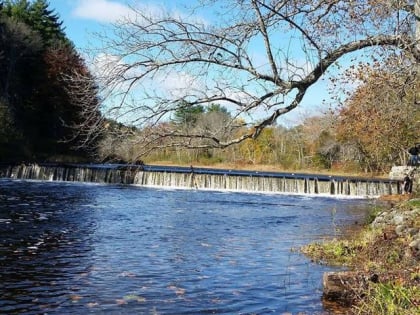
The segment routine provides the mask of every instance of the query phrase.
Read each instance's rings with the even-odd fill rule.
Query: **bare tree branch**
[[[420,61],[418,38],[415,31],[416,19],[412,12],[404,11],[404,19],[397,18],[385,3],[377,1],[320,0],[316,1],[302,0],[277,1],[259,0],[238,0],[227,3],[216,0],[202,0],[203,7],[195,7],[194,15],[184,16],[161,12],[155,16],[137,8],[132,8],[133,14],[115,25],[113,34],[101,38],[104,44],[100,51],[103,59],[99,61],[98,81],[103,103],[100,108],[104,118],[119,121],[127,127],[133,127],[133,141],[141,142],[145,154],[154,148],[165,147],[208,148],[212,147],[223,148],[258,136],[265,127],[275,123],[279,117],[297,108],[301,103],[310,87],[314,86],[331,68],[345,56],[364,50],[372,56],[385,50],[403,52],[414,65]],[[223,105],[230,112],[230,120],[224,122],[223,133],[210,132],[208,128],[183,128],[171,122],[171,117],[185,106],[209,106],[214,103]],[[410,9],[413,1],[406,0],[398,10]],[[86,136],[93,136],[97,130],[84,131]],[[92,125],[99,129],[104,127],[104,121]],[[395,35],[395,30],[398,23],[400,32]],[[86,111],[86,120],[92,119]],[[222,8],[218,16],[216,8]],[[206,14],[204,19],[199,13]]]

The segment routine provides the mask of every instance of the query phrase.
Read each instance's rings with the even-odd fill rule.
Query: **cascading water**
[[[67,164],[63,165],[57,164],[21,164],[10,166],[0,166],[0,177],[52,181],[70,181],[121,184],[131,184],[143,186],[186,188],[216,190],[243,191],[298,194],[349,196],[362,197],[375,197],[380,195],[400,193],[399,181],[359,178],[354,177],[350,178],[318,175],[291,174],[285,173],[240,171],[230,170],[221,170],[200,168],[172,167],[100,164],[85,165]]]

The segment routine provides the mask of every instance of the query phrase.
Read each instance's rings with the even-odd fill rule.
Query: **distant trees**
[[[209,159],[213,158],[214,151],[204,147],[197,147],[188,151],[177,146],[171,146],[165,134],[166,130],[175,128],[203,135],[202,144],[214,137],[228,137],[228,134],[223,135],[225,125],[227,121],[231,119],[230,114],[226,108],[218,104],[211,104],[207,108],[199,105],[194,105],[184,102],[174,114],[168,122],[158,124],[141,129],[131,126],[124,125],[113,120],[106,120],[103,125],[103,130],[104,138],[99,142],[98,149],[99,160],[106,160],[110,155],[116,160],[123,160],[129,162],[134,162],[139,160],[143,156],[152,154],[155,150],[159,151],[156,156],[169,156],[174,155],[178,156],[180,160],[197,159],[202,158]],[[150,138],[150,134],[158,134],[161,133],[162,137],[158,138],[154,137]],[[190,139],[191,142],[199,140],[196,139]]]
[[[35,159],[45,159],[55,155],[76,153],[72,148],[77,142],[73,127],[81,122],[82,118],[80,114],[82,108],[75,103],[74,94],[75,90],[65,78],[76,73],[83,73],[89,76],[89,72],[83,60],[76,51],[71,42],[67,39],[58,16],[52,10],[48,9],[48,2],[44,0],[29,1],[25,0],[3,1],[0,10],[0,159],[14,159],[18,158]],[[89,90],[84,91],[90,102],[97,102],[97,86],[90,86]],[[63,140],[72,140],[67,143]]]
[[[420,127],[420,111],[415,97],[419,82],[398,72],[382,72],[373,70],[355,74],[361,82],[352,95],[337,109],[303,119],[299,125],[289,128],[276,125],[265,128],[257,139],[248,139],[238,144],[223,149],[215,148],[198,148],[186,150],[176,146],[171,146],[164,135],[156,143],[151,143],[149,148],[143,145],[150,134],[172,129],[171,124],[176,124],[179,129],[187,129],[191,132],[201,132],[209,137],[223,130],[223,125],[232,117],[226,108],[217,105],[206,108],[186,106],[175,115],[172,121],[143,129],[129,128],[121,124],[108,122],[105,127],[109,131],[100,144],[100,155],[104,161],[111,156],[116,160],[133,161],[140,158],[152,163],[156,161],[164,161],[176,164],[233,164],[239,167],[263,164],[286,170],[331,170],[357,172],[361,171],[379,173],[388,172],[392,164],[406,164],[407,148],[418,140],[418,131]],[[237,132],[242,132],[248,128],[242,121],[237,121]],[[219,137],[231,137],[230,133]],[[145,149],[150,149],[145,156]]]
[[[177,125],[187,128],[191,127],[195,125],[200,115],[204,113],[204,107],[200,105],[191,105],[185,101],[181,104],[179,108],[174,114],[172,121]]]
[[[112,119],[124,118],[126,124],[141,130],[148,130],[148,136],[138,139],[140,145],[149,148],[155,145],[158,150],[164,145],[170,147],[220,149],[262,136],[264,128],[274,126],[280,116],[293,110],[300,105],[308,90],[328,73],[337,73],[340,66],[353,67],[360,61],[365,67],[369,61],[383,63],[387,56],[395,55],[402,56],[413,69],[420,62],[419,35],[419,14],[420,0],[385,1],[313,0],[274,1],[262,0],[233,1],[203,0],[187,14],[172,14],[168,12],[149,12],[143,8],[133,7],[130,15],[122,19],[115,25],[114,33],[102,38],[104,45],[101,49],[105,69],[101,84],[105,103],[109,99],[113,104],[105,114]],[[230,117],[216,134],[205,128],[184,128],[179,124],[168,124],[170,118],[187,104],[193,108],[207,107],[214,103],[221,104],[229,109]],[[330,164],[337,148],[329,145],[319,152]]]

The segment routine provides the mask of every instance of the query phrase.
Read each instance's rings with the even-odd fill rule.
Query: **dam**
[[[300,174],[277,172],[267,172],[185,167],[174,167],[149,165],[111,164],[59,164],[49,163],[47,164],[30,164],[0,165],[0,178],[51,181],[84,182],[133,185],[152,187],[162,187],[188,189],[218,190],[252,192],[315,195],[334,196],[343,197],[347,196],[364,198],[369,197],[373,198],[382,195],[401,194],[400,181],[375,178],[351,177],[308,174]]]

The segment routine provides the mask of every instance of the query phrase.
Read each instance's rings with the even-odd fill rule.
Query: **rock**
[[[393,180],[403,180],[403,179],[405,176],[405,174],[409,174],[416,171],[416,167],[412,166],[393,166],[389,174],[389,178]]]
[[[395,207],[389,210],[386,210],[379,214],[371,224],[372,227],[386,230],[387,228],[392,227],[395,233],[400,237],[411,237],[415,239],[415,235],[419,233],[419,228],[413,226],[413,221],[417,220],[420,210],[417,208],[410,210],[404,210],[404,208],[399,207]]]
[[[399,243],[395,243],[405,247],[401,249],[407,262],[416,265],[420,259],[420,229],[417,223],[419,222],[420,207],[416,206],[416,199],[412,199],[409,203],[402,203],[395,206],[380,213],[371,224],[372,228],[381,230],[384,242],[377,243],[383,246],[386,246],[395,240]],[[401,278],[401,272],[405,272],[410,273],[403,276],[410,279],[412,271],[408,269],[404,271],[400,270],[388,270],[379,275],[369,275],[361,270],[355,271],[333,272],[325,272],[323,278],[323,299],[329,303],[338,303],[343,305],[350,306],[360,300],[366,293],[370,282],[378,283]]]
[[[367,289],[367,285],[369,281],[378,282],[378,277],[376,276],[370,277],[357,272],[347,271],[341,272],[328,272],[324,273],[323,278],[323,298],[332,301],[339,302],[340,304],[349,305],[353,304],[355,300],[357,300],[361,293]]]
[[[412,227],[413,228],[408,228],[406,231],[407,235],[411,236],[412,237],[416,235],[417,233],[418,235],[419,230],[418,228]]]
[[[399,236],[403,236],[405,232],[406,228],[404,225],[398,225],[395,229],[396,234]]]
[[[395,214],[393,217],[393,224],[395,225],[399,225],[403,223],[404,221],[404,216],[401,214]]]
[[[418,238],[412,241],[409,245],[410,253],[415,259],[420,260],[420,235]]]
[[[413,191],[420,191],[420,167],[406,166],[393,166],[389,174],[389,178],[392,180],[396,180],[403,181],[404,177],[405,177],[407,173],[413,180]]]

